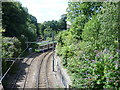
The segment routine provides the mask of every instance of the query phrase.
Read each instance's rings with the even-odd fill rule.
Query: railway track
[[[38,54],[36,53],[32,53],[32,54],[23,60],[21,66],[20,64],[20,69],[15,79],[12,84],[11,88],[12,90],[18,88],[24,88],[25,83],[30,69],[29,70],[30,66],[35,58]],[[27,69],[26,67],[27,65]]]
[[[46,51],[48,52],[45,52],[41,54],[40,55],[36,53],[32,54],[27,58],[24,59],[21,66],[20,67],[21,69],[19,71],[18,75],[17,75],[15,80],[14,81],[11,85],[11,89],[8,90],[20,89],[25,90],[27,88],[47,88],[51,87],[49,85],[49,80],[48,82],[49,78],[48,79],[49,75],[48,77],[49,73],[49,70],[50,66],[48,65],[50,65],[49,61],[50,63],[50,58],[52,54],[52,52],[50,51]],[[27,64],[27,68],[26,65],[23,64]]]
[[[34,71],[38,68],[34,65],[38,63],[37,62],[38,58],[42,55],[37,55],[39,56],[35,57],[31,64],[30,63],[29,69],[27,73],[26,78],[24,83],[23,90],[26,88],[34,88],[34,81],[35,83],[34,76],[36,75],[36,71]]]
[[[47,52],[41,61],[39,65],[40,65],[38,73],[37,86],[37,88],[49,88],[48,77],[48,73],[47,69],[50,68],[47,66],[49,66],[48,62],[50,57],[52,54],[52,52],[48,52],[48,54]]]

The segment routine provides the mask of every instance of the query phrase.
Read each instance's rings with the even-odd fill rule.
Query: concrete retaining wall
[[[71,79],[70,81],[70,76],[68,74],[66,69],[62,67],[64,66],[62,65],[60,57],[57,56],[56,53],[54,54],[55,60],[54,64],[55,62],[54,66],[55,64],[55,70],[56,72],[55,73],[58,80],[62,82],[61,83],[64,89],[65,88],[69,88],[69,87],[72,83]]]

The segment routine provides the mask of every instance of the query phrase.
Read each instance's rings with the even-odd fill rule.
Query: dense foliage
[[[39,23],[38,25],[37,21],[36,17],[35,17],[28,13],[28,9],[24,7],[21,6],[23,5],[19,2],[3,2],[2,5],[2,13],[3,11],[2,18],[2,28],[6,30],[3,33],[2,31],[3,38],[2,49],[3,67],[3,74],[6,70],[8,66],[9,67],[7,64],[6,59],[16,58],[27,46],[26,42],[30,41],[28,42],[36,41],[38,37],[46,40],[47,37],[51,38],[52,37],[52,33],[53,31],[55,35],[61,30],[66,30],[66,18],[67,18],[66,14],[64,14],[62,15],[60,20],[45,21],[44,23]],[[28,47],[36,48],[36,44],[30,44],[30,46]]]
[[[67,68],[69,73],[71,74],[73,83],[72,87],[79,88],[120,88],[120,77],[119,54],[120,50],[118,42],[119,31],[118,24],[119,26],[119,21],[118,14],[119,16],[118,9],[119,3],[108,2],[104,3],[86,2],[82,3],[76,2],[69,2],[68,5],[68,21],[71,22],[71,26],[69,30],[61,32],[59,35],[59,37],[57,49],[57,54],[61,56],[63,61],[63,65]]]
[[[3,66],[2,70],[3,68],[3,73],[5,73],[5,72],[9,66],[9,64],[8,66],[6,61],[10,60],[13,58],[14,58],[18,57],[21,52],[21,43],[17,38],[13,37],[14,38],[6,37],[2,37],[3,42],[2,43],[2,60]]]
[[[6,60],[11,60],[13,58],[17,58],[21,53],[22,52],[23,52],[27,46],[26,42],[31,41],[36,41],[37,37],[37,36],[41,35],[39,33],[39,29],[36,17],[35,17],[28,13],[28,9],[24,7],[21,6],[23,5],[19,2],[3,2],[2,5],[2,13],[3,11],[2,18],[2,28],[6,30],[3,32],[2,33],[2,37],[3,35],[2,39],[3,43],[2,41],[2,53],[3,69],[3,74],[6,71],[9,66],[10,65],[8,65]],[[32,45],[28,46],[34,48],[35,46],[35,44],[30,44]],[[24,52],[24,55],[26,55],[28,49],[26,49],[26,52]]]
[[[22,43],[21,45],[23,46],[20,46],[24,49],[26,46],[25,41],[32,41],[36,40],[37,36],[37,33],[39,36],[38,30],[39,32],[38,28],[39,30],[37,23],[37,19],[33,16],[29,14],[27,8],[22,7],[22,4],[19,2],[5,2],[3,3],[2,4],[2,9],[3,13],[2,18],[2,23],[3,27],[6,31],[3,34],[3,36],[10,37],[17,37],[20,41]]]
[[[59,34],[57,33],[63,30],[64,30],[68,29],[65,27],[67,27],[66,18],[67,20],[67,16],[68,15],[65,14],[61,15],[61,19],[57,20],[59,21],[55,20],[50,21],[46,21],[43,23],[39,23],[39,28],[40,28],[39,32],[42,36],[43,39],[51,38],[52,36],[52,32],[54,32],[54,36],[55,35]]]

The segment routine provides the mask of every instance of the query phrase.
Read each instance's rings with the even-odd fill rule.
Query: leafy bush
[[[73,83],[72,87],[77,88],[99,88],[97,89],[106,88],[113,88],[120,89],[120,73],[119,68],[120,70],[119,61],[119,55],[120,51],[118,37],[119,36],[118,29],[118,3],[112,3],[108,2],[110,3],[103,3],[99,9],[96,14],[91,15],[87,17],[82,18],[79,16],[74,17],[74,20],[71,26],[70,30],[68,30],[59,34],[59,37],[57,49],[57,53],[63,57],[63,63],[71,74]],[[72,5],[69,8],[72,6],[76,9],[79,9],[77,10],[72,10],[74,11],[75,11],[77,16],[77,11],[80,11],[79,7],[80,3],[68,3]],[[71,12],[73,13],[72,11],[68,12],[68,16],[70,13],[72,19],[73,18]],[[81,13],[85,13],[84,9]],[[92,3],[90,4],[94,4],[93,6],[97,4]],[[84,20],[88,19],[88,22]],[[86,13],[85,15],[82,16],[86,16]],[[83,5],[85,5],[84,2]],[[70,15],[69,18],[70,20]]]
[[[6,61],[6,59],[13,58],[15,58],[20,54],[21,50],[21,45],[20,41],[16,38],[12,37],[14,38],[3,37],[2,49],[2,53],[3,67],[3,74],[5,72],[8,67]]]
[[[120,77],[119,77],[120,75],[118,61],[119,63],[118,58],[118,52],[120,52],[119,50],[115,51],[111,51],[107,49],[105,49],[102,51],[95,50],[89,54],[85,53],[83,54],[79,57],[74,58],[70,60],[69,65],[69,69],[72,73],[73,71],[73,77],[75,77],[75,81],[73,83],[73,87],[82,88],[112,88],[117,87],[115,88],[119,87],[120,81]],[[93,58],[94,56],[94,60]]]

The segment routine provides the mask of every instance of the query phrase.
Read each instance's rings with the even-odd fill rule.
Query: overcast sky
[[[39,24],[40,23],[41,23],[45,21],[54,20],[59,20],[61,15],[66,13],[66,11],[68,0],[17,0],[21,2],[23,6],[28,8],[28,12],[37,18]]]

